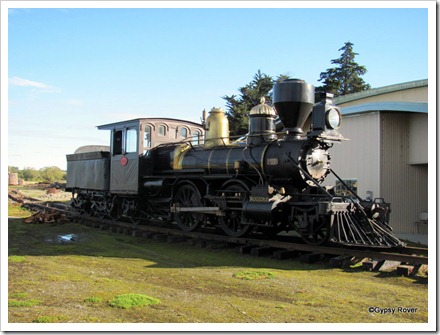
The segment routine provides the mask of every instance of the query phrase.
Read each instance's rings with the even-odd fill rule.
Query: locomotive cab
[[[174,142],[178,142],[184,140],[190,140],[193,144],[198,144],[202,141],[204,132],[202,125],[187,121],[175,119],[153,118],[141,118],[98,126],[98,130],[110,130],[110,192],[116,194],[139,194],[142,190],[142,185],[140,180],[144,174],[152,174],[154,163],[150,151],[158,146]]]
[[[120,194],[138,194],[138,189],[139,161],[139,157],[143,152],[143,143],[140,143],[141,136],[139,136],[141,132],[140,120],[133,120],[129,121],[97,126],[101,130],[110,130],[110,192]]]

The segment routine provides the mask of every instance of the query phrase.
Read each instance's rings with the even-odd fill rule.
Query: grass
[[[8,210],[8,216],[11,217],[27,217],[33,214],[32,213],[32,212],[26,209],[25,209],[18,204],[13,203],[9,203]]]
[[[57,202],[66,204],[70,204],[71,193],[66,192],[61,189],[57,193],[53,194],[47,194],[47,185],[39,185],[35,183],[33,184],[29,184],[22,186],[9,186],[9,190],[16,190],[20,192],[28,197],[38,199],[42,201],[52,202]],[[10,212],[8,216],[13,216]]]
[[[31,307],[36,305],[42,301],[38,300],[21,300],[9,299],[8,302],[8,307]]]
[[[35,318],[37,319],[32,320],[32,323],[53,323],[60,322],[64,322],[69,319],[68,318],[64,316],[57,316],[51,315],[53,316],[42,316]]]
[[[13,255],[8,257],[8,262],[11,263],[20,263],[24,262],[26,258],[23,256]]]
[[[166,243],[115,234],[72,223],[53,225],[29,225],[18,219],[9,219],[8,296],[9,300],[8,319],[10,323],[173,323],[360,323],[426,323],[428,316],[428,301],[427,278],[419,277],[407,278],[388,273],[365,272],[358,269],[332,269],[323,263],[311,265],[292,260],[279,261],[272,259],[237,254],[233,249],[217,250],[201,249],[182,243]],[[417,308],[417,313],[374,314],[367,311],[370,306],[391,307],[404,306]],[[74,233],[79,238],[71,243],[58,244],[56,236]],[[134,307],[137,303],[146,304],[153,301],[161,303]]]
[[[233,277],[240,279],[249,280],[270,279],[275,278],[275,274],[273,272],[265,271],[241,271],[239,272],[234,274]]]
[[[97,304],[101,302],[102,300],[102,298],[98,297],[90,297],[85,299],[84,298],[84,302],[93,304]]]
[[[109,303],[110,306],[125,309],[138,307],[142,307],[152,305],[160,304],[160,300],[143,294],[123,294],[117,296],[112,300]]]

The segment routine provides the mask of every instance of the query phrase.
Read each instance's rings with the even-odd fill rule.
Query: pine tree
[[[327,69],[325,72],[321,72],[319,81],[323,81],[324,85],[316,89],[323,90],[335,94],[335,96],[339,96],[358,92],[369,89],[372,87],[361,78],[367,71],[366,67],[358,64],[354,60],[356,55],[359,55],[353,51],[353,43],[349,42],[345,42],[344,46],[337,51],[343,51],[340,58],[331,60],[331,63],[337,65],[337,67]]]
[[[265,97],[267,104],[271,105],[272,101],[269,94],[275,82],[282,80],[287,79],[287,75],[281,75],[274,81],[272,77],[258,70],[251,82],[243,87],[239,88],[240,95],[223,96],[222,99],[226,100],[227,111],[226,112],[229,122],[230,136],[247,134],[248,128],[248,114],[253,107],[259,104],[261,97]]]

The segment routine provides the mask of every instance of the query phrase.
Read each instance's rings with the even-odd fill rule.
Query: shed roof
[[[384,111],[405,112],[424,113],[428,113],[428,103],[420,102],[398,102],[391,101],[387,102],[375,102],[346,107],[342,107],[341,110],[343,115],[348,115],[364,113],[371,112]]]
[[[428,79],[419,80],[413,81],[397,84],[385,86],[364,91],[345,95],[344,96],[336,97],[334,100],[335,104],[342,104],[348,102],[362,99],[375,96],[403,90],[411,89],[428,86]]]

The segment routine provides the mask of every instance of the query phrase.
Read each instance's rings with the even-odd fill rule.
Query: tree
[[[364,81],[360,76],[364,75],[367,71],[366,67],[358,64],[354,60],[356,55],[359,55],[353,51],[353,43],[349,42],[345,42],[344,46],[337,51],[343,51],[340,58],[331,60],[331,64],[337,64],[337,67],[327,69],[325,72],[321,72],[319,81],[323,81],[324,85],[320,87],[317,87],[317,90],[321,90],[335,94],[337,96],[363,91],[371,88],[371,86]]]
[[[19,172],[19,168],[14,166],[8,166],[8,172],[14,173],[18,173]]]
[[[19,171],[18,174],[19,178],[28,181],[36,181],[39,179],[40,175],[39,170],[38,172],[35,168],[29,167],[25,167],[24,169]]]
[[[50,182],[61,181],[65,176],[65,172],[60,169],[61,168],[54,166],[50,166],[52,167],[46,167],[39,170],[42,180],[46,182]]]
[[[238,96],[234,94],[230,96],[226,95],[221,98],[226,100],[227,111],[226,112],[229,121],[230,135],[239,135],[247,133],[248,129],[248,114],[252,108],[260,103],[260,99],[264,96],[267,104],[271,104],[272,100],[269,94],[275,82],[276,82],[289,78],[285,75],[281,75],[274,81],[272,77],[258,70],[251,82],[243,87],[239,88],[240,95]]]
[[[22,170],[18,170],[18,177],[27,181],[36,181],[53,182],[66,180],[66,171],[61,170],[60,168],[55,166],[45,167],[38,170],[34,168],[30,167],[26,167]]]

